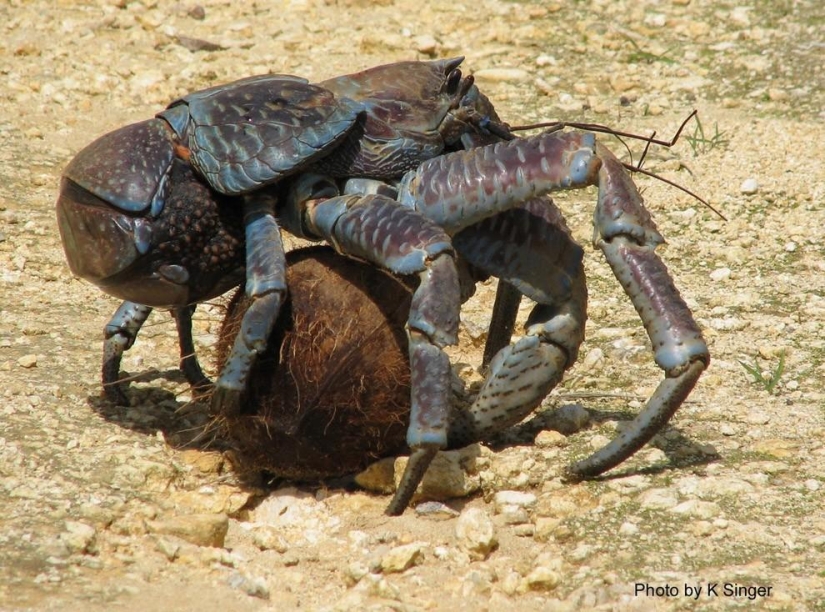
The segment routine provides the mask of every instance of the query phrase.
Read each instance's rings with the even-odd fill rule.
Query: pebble
[[[65,526],[66,531],[61,534],[60,538],[66,545],[70,553],[75,554],[96,554],[96,529],[90,525],[82,522],[74,521],[66,521]]]
[[[670,511],[677,514],[681,514],[707,520],[714,518],[720,513],[720,507],[714,502],[704,501],[696,499],[692,499],[681,503],[671,508]]]
[[[460,513],[441,502],[435,501],[429,501],[417,505],[414,510],[418,516],[439,520],[444,520],[458,517]]]
[[[37,364],[37,355],[33,354],[27,354],[18,358],[17,362],[20,367],[27,368],[34,368]]]
[[[737,434],[736,429],[729,424],[725,423],[719,427],[719,433],[725,436],[734,436]]]
[[[531,493],[518,491],[499,491],[494,496],[494,503],[497,513],[509,506],[513,506],[525,508],[531,508],[535,506],[537,502],[537,496]]]
[[[567,437],[557,431],[551,430],[544,430],[537,433],[534,443],[537,448],[555,448],[567,446],[568,442]]]
[[[709,275],[710,279],[716,282],[728,279],[731,274],[730,268],[724,267],[722,268],[718,268],[712,271]]]
[[[286,553],[289,547],[286,540],[282,535],[280,530],[270,525],[257,525],[252,530],[252,539],[254,544],[261,550],[273,550],[281,554]]]
[[[461,449],[439,452],[430,465],[413,499],[414,502],[421,500],[438,501],[467,496],[481,489],[481,479],[479,473],[479,458],[491,452],[477,443]],[[384,459],[369,466],[362,472],[356,475],[355,480],[358,485],[368,490],[385,494],[394,492],[401,479],[408,460],[406,457]]]
[[[562,564],[561,559],[553,556],[549,553],[542,553],[537,558],[532,569],[524,579],[524,590],[537,591],[549,591],[555,589],[561,582],[560,572],[562,568]]]
[[[467,508],[456,521],[455,534],[458,547],[469,555],[472,560],[485,560],[497,546],[498,542],[493,522],[485,510],[478,508]]]
[[[746,178],[742,183],[740,187],[740,193],[747,195],[752,195],[757,193],[759,189],[759,184],[755,178]]]
[[[669,489],[659,488],[652,488],[641,493],[638,499],[641,506],[647,509],[667,509],[672,508],[678,504],[678,499],[675,493]]]
[[[548,415],[547,422],[548,427],[566,436],[569,436],[580,431],[590,422],[590,414],[580,403],[563,405]]]
[[[250,596],[266,600],[270,599],[270,592],[266,582],[263,578],[249,575],[239,572],[235,572],[228,578],[228,584],[233,588],[238,589]]]
[[[181,515],[164,519],[145,522],[150,533],[176,536],[190,543],[200,546],[223,547],[228,529],[228,517],[223,514],[192,514],[188,515]]]
[[[399,573],[408,569],[422,560],[423,551],[425,546],[424,542],[414,542],[412,543],[398,546],[391,549],[381,557],[380,564],[380,569],[385,573]]]
[[[431,57],[436,55],[438,50],[439,45],[436,39],[430,35],[422,35],[414,38],[413,42],[416,50],[418,52]]]
[[[635,535],[639,532],[639,528],[636,524],[626,521],[619,527],[619,535],[626,535],[630,536]]]

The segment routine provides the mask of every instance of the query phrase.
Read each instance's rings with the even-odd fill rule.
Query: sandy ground
[[[720,609],[825,610],[825,417],[822,382],[825,371],[825,258],[822,250],[825,190],[825,86],[821,3],[814,0],[745,4],[690,0],[666,2],[314,1],[235,3],[83,2],[34,0],[0,4],[0,527],[0,609],[19,610],[578,610],[654,610]],[[713,363],[667,431],[609,478],[574,486],[560,484],[559,467],[601,445],[637,410],[659,379],[641,324],[590,241],[594,192],[558,198],[575,235],[587,248],[591,314],[580,362],[541,408],[546,413],[573,403],[593,412],[592,425],[569,437],[527,430],[510,443],[477,450],[482,494],[448,503],[462,517],[439,520],[410,511],[395,520],[381,514],[388,497],[315,485],[281,490],[266,498],[237,484],[218,453],[183,447],[202,422],[176,367],[175,328],[164,313],[155,313],[123,366],[141,376],[131,408],[116,409],[99,401],[101,329],[118,302],[68,274],[52,210],[61,171],[72,155],[101,133],[150,115],[184,93],[251,74],[285,72],[317,80],[389,61],[461,55],[506,120],[515,123],[557,119],[601,122],[632,131],[670,136],[691,110],[698,109],[701,125],[691,122],[676,147],[652,151],[645,165],[701,194],[728,218],[727,222],[676,189],[645,177],[636,178],[667,242],[660,251],[710,342]],[[479,334],[489,316],[493,286],[486,285],[466,308],[457,364],[478,363]],[[473,519],[493,529],[499,546],[475,557],[458,527]],[[219,311],[207,309],[196,325],[198,347],[206,356],[215,340]],[[760,383],[741,364],[755,367]]]

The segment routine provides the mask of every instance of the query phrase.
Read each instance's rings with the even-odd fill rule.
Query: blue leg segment
[[[709,363],[709,352],[699,329],[654,248],[663,241],[630,176],[613,154],[586,132],[549,133],[444,155],[426,162],[404,176],[399,186],[399,201],[425,215],[447,231],[460,255],[476,266],[513,284],[520,292],[538,302],[535,325],[528,327],[527,336],[499,353],[492,361],[491,373],[469,416],[463,415],[450,434],[450,444],[481,436],[504,425],[540,402],[539,395],[550,389],[575,356],[566,340],[580,334],[584,324],[584,294],[559,301],[566,276],[573,278],[563,267],[552,266],[553,248],[544,251],[550,258],[536,259],[530,254],[529,232],[507,215],[532,198],[557,190],[598,185],[599,193],[594,219],[596,247],[600,248],[636,308],[650,338],[657,363],[667,375],[644,409],[621,436],[591,457],[568,468],[569,479],[593,477],[621,463],[645,444],[674,414]],[[502,220],[508,220],[510,233],[494,225]],[[548,271],[556,280],[541,280]],[[462,242],[461,235],[467,231],[469,238]]]
[[[448,447],[457,447],[486,438],[522,420],[532,412],[561,379],[565,370],[575,362],[579,346],[583,340],[587,298],[583,266],[583,251],[572,239],[559,211],[549,198],[534,198],[462,231],[454,237],[454,245],[459,253],[473,265],[488,273],[499,277],[500,281],[537,302],[527,322],[524,336],[500,349],[492,359],[482,388],[469,409],[455,413],[450,429]]]
[[[129,402],[120,379],[120,366],[123,353],[133,345],[139,331],[152,311],[150,307],[125,300],[117,310],[104,329],[104,342],[102,376],[104,396],[110,401],[118,405],[128,406]]]
[[[387,510],[390,515],[400,515],[409,503],[421,479],[437,450],[446,446],[449,421],[451,378],[449,358],[442,348],[457,341],[460,300],[459,283],[450,239],[442,229],[416,212],[380,195],[354,195],[336,197],[310,205],[307,216],[309,229],[313,234],[330,242],[341,253],[369,261],[397,274],[417,274],[421,280],[413,296],[408,321],[411,370],[411,415],[407,438],[412,454],[401,483]]]
[[[279,314],[287,290],[285,254],[279,228],[273,215],[274,203],[266,197],[250,198],[244,202],[244,218],[246,238],[246,259],[247,279],[245,291],[252,301],[242,320],[241,327],[225,365],[216,383],[211,405],[213,414],[227,416],[239,414],[243,395],[252,366],[258,354],[265,350],[267,340]]]
[[[178,334],[180,349],[180,368],[190,385],[197,394],[207,394],[212,390],[213,384],[203,371],[197,358],[192,335],[192,316],[195,310],[195,304],[181,308],[173,310],[172,315],[175,320]]]

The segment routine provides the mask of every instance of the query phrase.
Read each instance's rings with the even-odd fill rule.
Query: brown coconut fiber
[[[300,480],[332,478],[359,471],[378,458],[405,453],[410,406],[410,380],[406,326],[412,291],[403,282],[373,266],[343,257],[325,246],[293,250],[287,255],[289,295],[264,354],[258,357],[239,416],[225,418],[221,424],[235,450],[234,462],[241,473],[259,473]],[[231,301],[222,327],[218,351],[218,365],[222,368],[249,301],[240,289]]]

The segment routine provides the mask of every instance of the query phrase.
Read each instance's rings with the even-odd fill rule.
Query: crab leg
[[[566,476],[571,481],[598,475],[619,464],[646,444],[670,419],[690,392],[709,362],[709,353],[701,333],[689,309],[680,295],[666,267],[653,249],[662,241],[643,204],[637,189],[615,156],[603,146],[597,145],[597,152],[603,164],[599,174],[599,199],[595,219],[597,233],[595,240],[640,316],[653,346],[657,365],[664,370],[666,376],[632,424],[605,447],[586,459],[569,466]]]
[[[171,313],[176,323],[180,348],[180,368],[193,390],[203,392],[212,388],[212,382],[204,373],[198,361],[194,345],[192,333],[192,315],[196,309],[195,304],[181,308],[172,310]]]
[[[623,434],[594,456],[569,468],[569,477],[578,478],[594,476],[616,466],[644,445],[672,416],[692,388],[709,359],[707,348],[691,313],[679,295],[665,266],[653,251],[662,240],[633,183],[616,158],[596,141],[592,132],[547,133],[447,155],[426,162],[402,179],[399,200],[418,210],[452,234],[520,205],[534,196],[557,190],[599,185],[599,198],[595,216],[596,240],[641,317],[655,350],[657,363],[667,376],[647,405]],[[537,337],[529,333],[525,338],[505,349],[510,354],[495,357],[494,366],[503,364],[509,373],[497,375],[494,368],[487,382],[492,390],[494,378],[501,377],[501,391],[508,376],[507,388],[515,388],[523,379],[530,395],[553,385],[546,381],[542,384],[533,372],[542,371],[546,377],[560,367],[560,357],[551,358],[557,365],[540,364],[544,358],[539,355]],[[503,415],[517,414],[523,411],[514,403],[496,408]],[[518,402],[537,404],[535,398],[522,397]],[[492,406],[493,392],[484,404]]]
[[[306,225],[309,233],[327,240],[341,253],[377,264],[395,273],[407,275],[418,274],[421,282],[413,295],[407,326],[411,369],[411,413],[407,439],[412,453],[400,485],[387,510],[390,515],[400,515],[408,504],[427,468],[438,450],[447,445],[451,375],[449,358],[442,347],[456,343],[460,303],[459,284],[450,239],[439,227],[416,212],[400,206],[394,200],[380,195],[350,195],[307,203]]]
[[[561,379],[564,371],[575,362],[584,334],[587,296],[583,265],[583,250],[572,239],[559,211],[549,199],[535,198],[508,211],[482,221],[458,233],[452,240],[457,252],[474,266],[496,277],[520,299],[523,294],[537,302],[527,321],[524,337],[510,345],[508,340],[491,361],[485,382],[470,408],[455,415],[450,430],[449,447],[461,447],[473,441],[486,439],[492,434],[520,421],[530,414]]]
[[[108,400],[119,405],[128,405],[129,401],[119,382],[120,367],[123,353],[133,345],[140,329],[152,311],[151,307],[125,300],[118,309],[104,329],[104,352],[102,374],[104,394]],[[197,359],[193,342],[191,324],[191,316],[195,309],[195,305],[176,309],[172,309],[171,313],[176,322],[181,354],[180,368],[193,388],[202,390],[211,387],[211,382],[203,372]]]
[[[236,414],[240,411],[241,396],[245,388],[251,369],[258,354],[266,349],[266,343],[277,318],[287,290],[285,253],[279,229],[273,214],[274,203],[266,197],[248,198],[244,204],[247,279],[245,292],[253,301],[245,314],[228,359],[216,384],[211,404],[214,414],[228,416]]]
[[[115,404],[128,406],[129,402],[119,382],[120,366],[123,353],[133,345],[139,331],[152,311],[151,307],[128,301],[124,301],[104,328],[104,344],[102,374],[103,390],[106,398]]]

